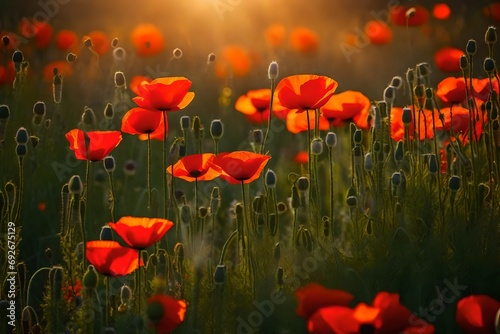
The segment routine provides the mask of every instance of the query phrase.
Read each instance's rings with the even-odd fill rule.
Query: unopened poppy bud
[[[79,175],[73,175],[70,179],[68,183],[68,187],[70,194],[79,195],[83,192],[83,184]]]
[[[277,180],[277,176],[275,172],[273,170],[269,169],[268,169],[265,175],[265,181],[267,188],[274,189],[276,186]]]
[[[214,277],[214,283],[217,285],[221,285],[225,283],[226,277],[226,266],[224,265],[220,265],[219,263],[216,268],[214,274],[213,279]]]
[[[252,131],[252,136],[253,142],[257,145],[261,145],[263,141],[263,134],[262,130],[258,129]]]
[[[14,64],[16,72],[19,72],[21,69],[21,65],[24,60],[24,56],[22,52],[23,51],[17,50],[13,53],[12,57],[12,61]]]
[[[308,251],[308,252],[312,252],[313,248],[313,241],[312,234],[310,230],[301,226],[297,232],[297,235],[295,240],[295,244],[298,249],[304,249]]]
[[[459,61],[460,69],[463,70],[467,69],[469,65],[469,63],[468,59],[466,55],[461,55]]]
[[[86,38],[84,41],[84,46],[88,48],[91,48],[93,45],[92,40],[90,38]]]
[[[431,72],[429,64],[427,62],[424,62],[417,64],[417,73],[423,77],[425,77],[424,78],[429,76]]]
[[[448,186],[451,191],[457,191],[460,189],[460,185],[461,181],[460,177],[456,175],[454,175],[450,177]]]
[[[219,119],[213,119],[210,126],[210,133],[213,139],[216,140],[222,138],[224,130],[224,127],[222,121]]]
[[[116,165],[115,160],[113,156],[106,156],[103,161],[104,169],[107,171],[105,172],[111,173],[115,171]]]
[[[292,187],[291,201],[291,205],[293,209],[295,209],[299,208],[301,204],[300,197],[297,187],[294,184]]]
[[[69,52],[66,56],[66,60],[68,63],[72,63],[76,61],[77,57],[76,54]]]
[[[315,155],[321,155],[323,152],[323,140],[320,138],[315,138],[311,143],[311,153]]]
[[[396,147],[394,153],[394,160],[399,163],[403,160],[404,153],[403,146],[403,141],[401,140],[399,140],[396,145]]]
[[[127,285],[126,284],[122,286],[120,290],[120,299],[122,304],[126,304],[131,300],[132,292],[131,288]]]
[[[114,112],[113,107],[111,103],[107,103],[107,104],[104,110],[104,115],[105,119],[109,119],[107,120],[113,119],[114,115]]]
[[[269,79],[273,80],[277,79],[277,78],[279,74],[279,67],[277,62],[276,61],[272,61],[269,66],[268,69],[268,75]]]
[[[410,125],[410,124],[412,120],[412,116],[411,109],[408,107],[404,107],[403,110],[402,116],[402,120],[403,124],[407,126]]]
[[[413,85],[415,80],[415,73],[414,69],[410,68],[409,67],[406,73],[406,79],[409,85]]]
[[[180,124],[181,130],[185,131],[189,129],[191,126],[191,121],[189,116],[181,116],[179,122],[180,120]]]
[[[16,149],[16,154],[18,158],[24,158],[28,152],[28,146],[25,144],[17,144]]]
[[[403,81],[401,77],[399,76],[394,76],[391,81],[390,87],[391,86],[395,88],[398,89],[402,86]]]
[[[401,184],[401,176],[400,172],[394,172],[391,176],[391,183],[393,186],[397,186]]]
[[[83,124],[89,127],[94,127],[96,123],[96,117],[94,112],[91,108],[85,107],[81,117],[81,120]]]
[[[277,204],[277,208],[278,214],[282,214],[286,212],[287,211],[287,207],[285,203],[284,202],[280,202]]]
[[[10,117],[10,109],[8,105],[2,104],[4,105],[0,105],[0,120],[8,120]]]
[[[136,172],[136,164],[134,160],[126,160],[123,167],[123,171],[126,176],[134,176]]]
[[[428,87],[425,90],[425,97],[428,99],[432,99],[433,97],[433,92],[432,88]]]
[[[416,9],[413,7],[409,8],[405,13],[405,16],[407,20],[413,17],[416,13]]]
[[[383,96],[384,102],[385,102],[389,105],[390,105],[394,102],[395,96],[395,88],[392,86],[388,86],[384,91]]]
[[[53,91],[53,101],[56,103],[60,103],[62,98],[62,94],[63,80],[61,75],[54,75],[53,80],[52,93]]]
[[[429,172],[431,175],[435,175],[436,174],[438,170],[437,159],[435,154],[430,154],[428,158],[428,164]]]
[[[380,142],[381,141],[374,141],[373,146],[373,150],[376,154],[377,153],[381,152],[382,148],[382,146]]]
[[[351,208],[354,208],[357,204],[357,197],[355,196],[348,196],[346,200],[347,205]]]
[[[116,36],[115,39],[114,37],[111,43],[111,45],[114,49],[115,48],[118,46],[119,40]]]
[[[325,143],[327,147],[332,148],[336,146],[337,144],[337,135],[333,132],[328,132],[326,135],[325,139]]]
[[[180,59],[183,55],[183,51],[179,48],[175,48],[172,53],[174,59]]]
[[[496,44],[497,38],[496,27],[492,26],[489,26],[485,34],[485,40],[486,44],[491,45],[493,45],[495,42]]]
[[[100,240],[105,241],[113,241],[113,232],[111,227],[106,225],[101,227],[100,236]]]
[[[500,124],[498,119],[496,119],[492,121],[492,126],[494,131],[498,131],[500,127]]]
[[[207,65],[213,63],[215,61],[216,57],[214,53],[209,53],[207,57]]]
[[[40,101],[39,101],[35,103],[33,107],[33,114],[40,116],[44,116],[46,112],[46,107],[44,102]]]
[[[300,191],[307,191],[309,188],[309,180],[307,177],[303,176],[299,178],[298,177],[297,184],[297,189]]]
[[[29,135],[25,127],[20,127],[17,132],[16,135],[15,139],[17,144],[27,144],[29,140]]]
[[[470,56],[472,56],[476,54],[477,50],[477,44],[475,40],[473,39],[469,39],[466,45],[466,53]]]
[[[120,71],[116,71],[118,72],[115,72],[114,79],[115,87],[126,88],[126,81],[124,73]]]
[[[259,213],[262,212],[263,202],[263,197],[261,196],[255,196],[252,202],[252,208],[255,213]]]
[[[194,115],[192,125],[192,129],[195,139],[198,140],[202,138],[202,134],[201,134],[203,127],[203,123],[202,125],[200,117]]]
[[[10,44],[10,40],[9,36],[5,35],[2,38],[2,43],[4,46],[5,47],[9,45]]]
[[[84,274],[83,279],[83,286],[86,288],[94,289],[97,287],[98,279],[98,274],[93,265],[89,265],[87,270]]]
[[[221,199],[220,198],[219,189],[218,187],[214,187],[212,190],[211,194],[210,205],[210,209],[211,213],[216,213],[218,210],[220,206]]]
[[[484,68],[485,72],[490,73],[494,72],[494,71],[496,67],[495,61],[491,58],[487,57],[484,61],[483,66],[483,70]]]
[[[423,98],[425,94],[424,87],[425,86],[421,84],[414,87],[414,93],[417,98]]]
[[[362,141],[362,131],[360,129],[356,129],[353,135],[353,141],[354,143],[360,145]]]
[[[198,213],[200,218],[204,218],[208,216],[208,212],[209,212],[207,207],[203,206],[200,206],[198,210]]]
[[[364,163],[364,167],[365,171],[369,172],[373,170],[373,163],[372,156],[371,152],[369,152],[365,154]]]
[[[121,61],[125,59],[126,57],[126,51],[122,47],[118,47],[113,50],[113,58],[117,61]]]

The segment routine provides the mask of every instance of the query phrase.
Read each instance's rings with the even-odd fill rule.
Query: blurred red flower
[[[265,39],[269,47],[275,48],[280,46],[284,43],[286,30],[285,31],[285,27],[281,24],[272,24],[265,30],[264,35]]]
[[[177,177],[186,181],[192,182],[196,180],[201,181],[208,181],[220,176],[221,170],[213,162],[215,155],[211,153],[206,153],[202,154],[195,154],[184,156],[175,164],[167,168],[168,173],[172,174]]]
[[[439,70],[443,72],[455,72],[460,71],[460,57],[465,53],[461,50],[456,48],[450,47],[444,47],[437,51],[434,56],[434,61]]]
[[[459,104],[463,103],[466,99],[466,87],[465,82],[463,77],[447,77],[439,82],[437,86],[436,94],[442,102],[446,103]]]
[[[432,123],[432,114],[427,111],[421,111],[415,106],[415,117],[418,121],[416,122],[412,119],[409,126],[409,133],[410,139],[414,139],[414,135],[415,127],[414,123],[418,123],[416,124],[416,129],[419,134],[419,140],[432,139],[434,135]],[[404,124],[402,120],[403,108],[397,107],[393,107],[391,111],[391,138],[396,141],[403,140],[404,138],[404,130],[405,132]],[[439,122],[439,118],[435,118],[436,124]]]
[[[221,177],[232,184],[237,184],[242,182],[246,184],[250,183],[259,177],[267,162],[271,157],[269,156],[246,151],[235,151],[230,153],[226,152],[218,154],[214,159],[212,163],[218,166],[222,169]]]
[[[326,306],[331,306],[335,305],[348,306],[355,296],[345,291],[328,289],[317,283],[311,283],[306,286],[298,289],[295,292],[298,302],[296,312],[300,317],[308,318],[314,314],[319,309]]]
[[[294,158],[294,161],[299,164],[307,164],[309,159],[309,155],[307,151],[302,151],[298,153],[297,153]]]
[[[121,130],[122,132],[134,135],[139,135],[139,139],[143,140],[147,140],[149,134],[150,139],[155,139],[163,141],[164,137],[164,127],[162,114],[158,112],[137,107],[128,111],[123,117]],[[168,130],[168,123],[167,125],[167,132]]]
[[[43,77],[46,82],[51,83],[53,82],[54,74],[54,68],[57,68],[59,74],[63,76],[63,78],[66,78],[71,76],[73,72],[72,65],[65,61],[56,60],[45,65],[43,72]]]
[[[486,295],[471,295],[460,300],[457,305],[456,318],[457,323],[464,334],[496,334],[495,325],[495,320],[497,312],[500,310],[500,302]]]
[[[319,108],[326,104],[335,91],[338,85],[336,81],[326,76],[310,75],[294,75],[282,79],[278,84],[275,90],[276,97],[282,106],[289,109],[297,109],[298,113],[305,111]]]
[[[224,48],[221,52],[220,57],[217,57],[215,64],[215,73],[218,78],[223,79],[227,78],[231,76],[240,77],[244,77],[250,72],[252,60],[247,50],[240,46],[236,45],[229,45]]]
[[[65,134],[70,145],[70,149],[74,151],[77,159],[81,160],[98,161],[102,160],[111,153],[112,150],[119,144],[122,139],[121,131],[94,131],[84,132],[79,129],[74,129]]]
[[[139,263],[138,262],[139,254],[138,250],[121,246],[117,241],[89,241],[86,245],[86,256],[88,260],[95,268],[99,272],[104,275],[116,277],[117,276],[124,276],[129,274],[138,268]],[[144,265],[142,259],[140,265]]]
[[[183,77],[164,77],[155,79],[149,83],[144,81],[138,86],[139,96],[134,97],[133,100],[139,107],[155,111],[162,111],[173,112],[185,108],[193,99],[195,94],[188,91],[191,86],[191,81]]]
[[[145,81],[149,83],[153,80],[143,75],[136,75],[131,78],[131,79],[128,86],[132,92],[136,95],[139,95],[140,93],[138,87],[143,81]]]
[[[251,90],[238,98],[235,104],[235,109],[240,112],[248,116],[246,117],[250,122],[258,124],[267,122],[269,118],[269,112],[271,93],[271,89],[258,89],[256,90]],[[273,114],[282,120],[289,110],[281,106],[279,102],[275,98],[273,101]]]
[[[407,5],[398,5],[390,8],[391,20],[393,24],[401,26],[419,26],[425,24],[429,18],[429,14],[428,10],[424,7],[420,5],[413,6]]]
[[[473,96],[484,102],[486,102],[489,98],[492,86],[494,91],[498,94],[499,94],[499,85],[497,80],[492,80],[490,85],[490,80],[491,79],[487,78],[482,79],[474,78],[472,80],[472,90]]]
[[[145,249],[159,241],[174,224],[170,220],[158,218],[149,218],[125,216],[119,219],[116,223],[111,222],[107,224],[131,247],[135,249]]]
[[[130,39],[138,55],[143,56],[153,56],[158,54],[162,52],[165,44],[163,35],[161,31],[154,25],[150,23],[144,23],[138,25],[134,27],[130,35]]]
[[[389,43],[393,40],[393,35],[392,31],[389,27],[384,21],[378,20],[372,20],[367,22],[365,26],[364,31],[366,35],[372,44],[377,45],[384,45]]]
[[[63,29],[58,32],[56,36],[56,44],[59,50],[64,51],[73,51],[77,48],[79,40],[77,35],[74,31],[65,29]]]
[[[341,125],[344,121],[352,119],[359,129],[369,129],[370,126],[369,121],[369,114],[371,106],[371,103],[368,97],[358,91],[353,91],[349,90],[338,94],[334,94],[326,104],[322,107],[320,109],[324,117],[335,126]]]
[[[110,50],[111,46],[111,42],[109,38],[104,32],[95,30],[91,32],[87,35],[83,37],[84,42],[88,38],[91,40],[92,44],[92,50],[94,50],[99,56],[103,55]]]
[[[63,286],[63,294],[64,292],[63,298],[69,302],[72,302],[74,297],[76,297],[81,295],[82,285],[80,280],[76,279],[73,285],[73,287],[70,282]]]
[[[319,38],[317,34],[312,30],[308,28],[304,27],[297,27],[291,32],[290,39],[290,43],[293,49],[303,54],[311,54],[316,52],[319,46]]]
[[[449,6],[446,3],[442,2],[443,3],[438,3],[434,5],[432,13],[435,18],[440,20],[444,20],[448,19],[451,14],[451,10]]]
[[[166,295],[160,294],[151,296],[147,301],[148,305],[147,311],[148,317],[152,325],[155,329],[156,333],[161,334],[165,334],[170,333],[184,321],[187,305],[186,301],[182,300],[178,300]],[[158,320],[155,316],[161,314],[161,316]],[[151,318],[153,314],[156,318]]]

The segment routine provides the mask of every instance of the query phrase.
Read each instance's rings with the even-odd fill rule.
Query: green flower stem
[[[18,197],[18,201],[15,219],[14,221],[18,224],[19,227],[21,227],[21,223],[20,218],[22,203],[22,197],[24,185],[24,179],[23,164],[24,160],[23,157],[19,157],[18,161],[19,163],[19,186]]]
[[[113,172],[108,172],[108,174],[110,185],[111,191],[112,203],[110,207],[110,213],[112,222],[115,222],[115,200],[116,200],[114,183]]]
[[[167,164],[167,112],[168,111],[162,111],[164,125],[163,123],[164,128],[163,141],[163,166],[162,170],[163,176],[164,198],[164,218],[167,218],[167,201],[168,195],[167,197],[168,192],[167,187],[167,170],[166,172]]]
[[[151,211],[152,209],[151,198],[151,137],[149,132],[147,135],[147,179],[148,199],[148,210],[150,217],[152,213]],[[166,178],[166,168],[164,171]],[[166,203],[166,199],[165,197],[165,201]]]
[[[271,94],[270,99],[269,114],[267,127],[265,135],[261,146],[260,151],[261,154],[265,154],[265,147],[268,135],[270,131],[271,122],[272,118],[273,106],[274,97],[275,85],[275,79],[271,79]]]
[[[238,230],[234,230],[225,242],[221,251],[221,252],[218,265],[222,265],[223,264],[227,250],[229,246],[232,241],[238,234]]]
[[[330,223],[332,234],[333,237],[333,225],[334,205],[334,180],[333,151],[333,147],[329,147],[328,149],[329,157],[329,164],[330,184]]]

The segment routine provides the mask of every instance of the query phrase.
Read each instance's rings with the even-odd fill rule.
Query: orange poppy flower
[[[299,164],[307,164],[309,160],[309,155],[307,151],[302,151],[298,153],[297,153],[294,158],[294,162],[298,163]]]
[[[235,109],[243,114],[247,115],[249,121],[259,124],[267,121],[269,117],[269,110],[271,94],[271,89],[259,89],[257,90],[251,90],[238,98],[235,104]],[[279,104],[279,101],[273,100],[273,114],[280,118],[289,111]]]
[[[401,26],[406,26],[408,23],[408,26],[418,26],[422,25],[428,21],[429,17],[429,13],[427,9],[421,5],[413,6],[397,5],[399,6],[394,6],[390,8],[391,20],[393,24]],[[407,18],[407,13],[409,9],[414,9],[414,14]]]
[[[472,78],[472,92],[474,97],[484,102],[485,102],[489,99],[490,91],[491,93],[491,88],[493,85],[493,89],[498,95],[499,93],[499,85],[497,80],[492,80],[490,85],[490,81],[489,78],[480,79],[476,78]]]
[[[285,39],[285,35],[286,31],[284,26],[281,24],[271,24],[265,31],[264,36],[267,43],[270,47],[274,48],[278,47],[282,45]]]
[[[163,141],[164,137],[164,130],[162,113],[137,107],[128,111],[123,117],[121,130],[122,132],[134,135],[139,135],[139,139],[143,140],[147,140],[149,134],[150,139],[155,139]],[[168,123],[167,125],[167,132],[168,130]]]
[[[439,20],[444,20],[448,19],[451,14],[451,10],[449,6],[445,3],[438,3],[434,5],[433,10],[432,12],[434,17]]]
[[[160,319],[149,319],[152,323],[151,325],[155,328],[155,332],[159,334],[165,334],[170,333],[178,326],[184,321],[187,305],[186,301],[182,300],[177,300],[172,297],[162,294],[150,296],[147,301],[149,309],[154,307],[155,311],[158,306],[162,311]],[[148,312],[148,314],[152,313],[156,314],[156,312]]]
[[[174,224],[169,220],[157,218],[147,218],[126,216],[119,219],[117,223],[110,222],[108,225],[131,247],[138,249],[145,249],[159,241]]]
[[[460,57],[465,53],[461,50],[456,48],[450,47],[444,47],[437,51],[434,56],[434,61],[437,67],[443,72],[455,72],[460,71]]]
[[[70,149],[74,151],[77,159],[81,160],[98,161],[102,160],[111,153],[114,148],[118,146],[122,138],[120,131],[94,131],[84,132],[79,129],[74,129],[65,134],[70,145]]]
[[[370,99],[360,92],[350,90],[338,94],[334,94],[324,106],[320,108],[323,116],[331,123],[335,126],[341,125],[343,121],[352,119],[354,121],[358,128],[369,129],[370,125],[368,121],[371,104]]]
[[[135,249],[121,246],[117,241],[90,241],[86,243],[86,257],[99,273],[107,276],[111,276],[115,277],[128,275],[137,269],[139,264],[138,262],[139,252]],[[145,265],[141,259],[140,266]]]
[[[218,78],[224,79],[232,75],[236,77],[243,77],[247,75],[250,71],[251,65],[251,59],[248,52],[240,46],[236,45],[231,45],[224,48],[221,53],[220,57],[217,58],[215,65],[215,73]]]
[[[75,50],[78,44],[78,38],[77,34],[73,31],[65,29],[64,29],[60,31],[59,31],[56,36],[56,44],[59,50],[66,51],[71,51]]]
[[[458,104],[463,103],[466,99],[466,86],[463,77],[447,77],[439,82],[437,86],[436,94],[442,102],[447,103]]]
[[[185,108],[193,99],[195,94],[188,91],[191,86],[191,81],[183,77],[164,77],[155,79],[149,83],[144,81],[138,86],[139,96],[133,98],[133,100],[139,107],[155,111],[164,111],[173,112]]]
[[[298,113],[292,112],[288,113],[286,121],[286,126],[288,131],[294,134],[305,131],[309,129],[315,129],[315,121],[316,115],[314,110],[309,110],[303,113]],[[319,130],[329,130],[329,122],[324,116],[320,115],[319,124]],[[309,114],[309,127],[308,129],[307,114]]]
[[[140,75],[136,75],[131,78],[131,79],[128,86],[132,92],[136,95],[140,95],[138,87],[143,81],[145,81],[149,83],[153,80],[152,79],[145,76]]]
[[[495,320],[497,312],[500,308],[500,302],[486,295],[471,295],[460,300],[457,305],[456,314],[456,321],[464,334],[486,334],[495,333]]]
[[[439,131],[449,131],[452,129],[455,134],[463,133],[467,133],[469,128],[469,124],[470,114],[469,110],[461,106],[454,106],[449,108],[441,109],[441,113],[443,114],[444,118],[443,122],[445,127],[443,129],[443,125],[439,119],[439,115],[436,109],[435,112],[435,122],[436,124],[435,129]]]
[[[83,40],[85,40],[89,37],[92,42],[92,48],[99,56],[103,55],[109,51],[111,47],[111,42],[109,38],[104,32],[100,31],[92,31],[87,35],[83,37]]]
[[[336,81],[326,76],[310,75],[294,75],[282,79],[276,87],[275,92],[279,102],[284,108],[292,109],[296,109],[299,113],[309,109],[309,110],[319,108],[326,104],[335,91],[338,85]]]
[[[328,289],[317,283],[311,283],[306,286],[298,289],[295,292],[298,302],[296,312],[300,317],[308,318],[312,315],[319,309],[326,306],[331,306],[335,305],[348,306],[354,298],[353,294],[340,290],[336,290]]]
[[[65,285],[62,288],[63,294],[64,292],[63,298],[69,302],[72,302],[74,297],[82,296],[81,295],[82,289],[82,285],[80,280],[79,279],[75,279],[75,281],[73,285],[72,286],[69,282]]]
[[[62,75],[64,78],[69,77],[72,75],[73,71],[72,66],[68,62],[64,61],[57,60],[49,63],[45,65],[43,72],[43,77],[46,82],[51,83],[52,83],[54,75],[54,68],[58,68],[58,73]]]
[[[250,183],[259,177],[267,162],[271,157],[267,155],[258,154],[246,151],[236,151],[229,153],[227,152],[218,154],[214,159],[212,163],[221,168],[221,177],[232,184],[237,184],[242,182],[246,184]]]
[[[165,44],[163,34],[156,26],[150,23],[144,23],[136,26],[132,31],[130,37],[131,41],[135,48],[138,55],[143,56],[153,56],[158,54],[162,52]]]
[[[377,45],[383,45],[387,44],[392,41],[393,35],[392,31],[384,21],[378,20],[371,20],[366,23],[364,30],[366,35],[372,44]]]
[[[291,33],[290,38],[290,43],[293,49],[294,49],[300,53],[305,54],[311,54],[316,52],[319,46],[319,38],[317,34],[312,30],[308,28],[304,27],[299,27],[294,29]]]
[[[167,172],[174,176],[189,182],[192,182],[196,180],[201,181],[208,181],[220,176],[221,172],[220,168],[213,164],[213,161],[216,155],[209,153],[205,153],[203,154],[195,154],[184,156],[176,163],[167,168]]]
[[[432,139],[434,135],[433,127],[432,122],[432,115],[428,112],[418,112],[418,108],[415,106],[415,117],[420,124],[420,129],[419,129],[417,125],[417,131],[420,130],[419,136],[419,140]],[[404,125],[402,120],[403,108],[397,107],[393,107],[391,111],[391,138],[395,141],[403,140],[405,131]],[[413,118],[409,126],[409,133],[410,139],[414,139],[414,121]],[[437,117],[436,124],[440,121]]]

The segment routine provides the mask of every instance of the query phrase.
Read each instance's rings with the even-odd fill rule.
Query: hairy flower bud
[[[279,67],[277,62],[276,61],[272,61],[269,66],[268,69],[268,75],[269,79],[273,80],[277,79],[277,78],[279,74]]]

